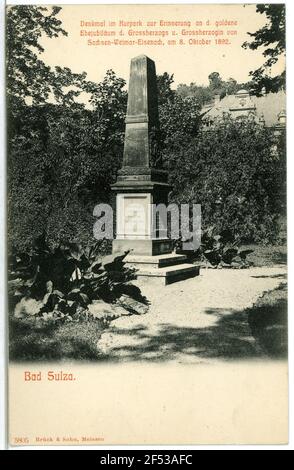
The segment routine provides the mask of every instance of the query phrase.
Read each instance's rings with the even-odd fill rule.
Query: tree
[[[165,71],[162,75],[158,75],[157,78],[157,83],[158,101],[158,105],[164,104],[165,103],[169,101],[173,101],[175,92],[171,88],[171,86],[174,81],[174,74],[170,75],[166,72]]]
[[[285,86],[286,73],[285,69],[281,74],[271,77],[269,73],[273,65],[277,63],[278,59],[285,55],[285,42],[286,38],[285,33],[285,4],[260,4],[256,6],[256,13],[265,14],[268,21],[265,25],[254,33],[248,33],[254,40],[251,42],[246,41],[242,46],[243,48],[248,49],[255,50],[261,47],[264,48],[263,55],[266,59],[265,63],[260,67],[254,71],[249,72],[254,82],[254,90],[256,94],[260,94],[261,90],[265,87],[266,92],[276,92]]]
[[[88,82],[87,87],[94,110],[90,110],[77,103],[68,106],[49,103],[39,106],[28,106],[24,104],[19,110],[18,116],[13,119],[15,129],[10,130],[8,157],[9,155],[8,170],[9,225],[10,243],[18,248],[27,249],[37,235],[45,233],[49,242],[56,244],[62,240],[75,241],[86,243],[93,239],[93,207],[100,202],[110,202],[110,186],[114,181],[122,158],[124,129],[124,119],[126,107],[126,93],[123,89],[125,84],[124,80],[117,78],[113,71],[108,71],[102,83],[95,84]]]
[[[6,57],[7,71],[6,77],[8,109],[11,114],[18,113],[18,108],[21,103],[37,105],[46,103],[48,99],[54,97],[55,101],[71,104],[76,96],[82,91],[86,73],[74,74],[67,68],[56,67],[54,71],[41,60],[40,56],[44,50],[40,41],[43,37],[56,38],[61,35],[67,35],[66,31],[62,28],[61,23],[57,16],[62,8],[56,6],[50,7],[27,5],[8,6],[6,20]],[[77,89],[66,90],[67,87],[73,87]]]
[[[39,7],[19,5],[20,6],[8,7],[6,21],[6,41],[7,63],[7,93],[22,100],[30,96],[34,102],[43,102],[48,97],[53,77],[49,67],[45,65],[43,61],[39,60],[38,55],[44,50],[40,43],[40,39],[43,33],[51,38],[56,37],[60,34],[66,35],[67,34],[61,27],[61,23],[56,17],[61,8],[54,6],[48,14],[48,8],[40,6]]]
[[[160,126],[162,137],[163,150],[164,154],[167,158],[169,153],[174,146],[181,142],[181,146],[185,147],[196,134],[199,126],[200,120],[199,113],[200,107],[197,99],[188,97],[184,99],[177,95],[175,95],[173,102],[169,101],[159,107],[159,112]]]
[[[94,221],[92,214],[94,206],[101,201],[110,201],[110,184],[114,182],[122,155],[127,92],[123,90],[126,81],[117,77],[113,71],[108,71],[104,80],[98,84],[86,80],[86,73],[73,74],[69,68],[56,67],[52,71],[38,56],[43,50],[40,41],[43,33],[52,38],[65,33],[56,17],[61,8],[58,7],[47,8],[35,6],[19,6],[9,8],[7,22],[9,45],[7,55],[8,103],[8,210],[9,244],[20,249],[27,249],[38,234],[45,233],[49,242],[54,244],[63,239],[86,242],[93,237],[92,229]],[[77,103],[75,99],[82,92],[87,92],[93,109],[86,109],[84,104]]]
[[[237,81],[233,78],[229,78],[226,83],[226,91],[228,95],[230,95],[235,94],[238,90],[238,86]]]
[[[218,72],[212,72],[208,77],[209,82],[209,86],[200,86],[193,82],[189,85],[183,84],[178,85],[176,93],[183,98],[195,98],[198,102],[201,107],[206,103],[212,102],[215,96],[219,94],[222,99],[225,95],[231,95],[235,93],[242,88],[250,87],[250,83],[242,84],[238,84],[236,80],[231,77],[226,81],[223,80]]]
[[[214,95],[210,88],[208,87],[203,86],[199,86],[192,82],[190,85],[183,84],[179,84],[176,91],[179,96],[183,98],[190,98],[194,97],[198,102],[200,106],[202,106],[206,103],[212,100]]]
[[[227,95],[235,94],[240,88],[237,83],[235,79],[231,77],[226,81],[223,80],[218,72],[213,72],[208,76],[209,82],[209,88],[211,91],[213,95],[219,94],[222,99],[226,94]]]
[[[209,82],[209,87],[213,90],[217,90],[222,87],[222,80],[219,73],[217,72],[213,72],[208,75]]]

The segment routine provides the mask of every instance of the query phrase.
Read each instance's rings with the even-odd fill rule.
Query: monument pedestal
[[[155,179],[158,174],[157,172],[144,174],[126,175],[124,171],[118,178],[117,182],[112,186],[112,190],[116,192],[116,238],[113,242],[113,253],[130,252],[125,259],[126,264],[135,268],[138,279],[144,279],[155,280],[157,284],[165,285],[199,275],[199,267],[188,263],[186,255],[178,255],[172,252],[172,240],[166,237],[160,238],[152,238],[156,232],[153,228],[152,204],[167,203],[167,197],[169,189],[166,172],[159,172],[160,179]]]
[[[154,238],[153,222],[152,205],[162,203],[167,204],[170,187],[167,182],[167,173],[163,170],[155,170],[140,168],[124,168],[119,171],[119,175],[116,183],[112,186],[112,190],[116,192],[116,238],[113,242],[113,252],[116,253],[132,250],[132,254],[152,256],[171,253],[172,249],[172,242],[165,233]]]

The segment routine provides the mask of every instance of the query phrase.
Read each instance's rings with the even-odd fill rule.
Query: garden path
[[[144,315],[134,315],[121,317],[112,321],[109,327],[101,337],[97,344],[102,357],[113,360],[136,361],[176,361],[182,363],[211,363],[221,360],[255,359],[268,358],[267,354],[253,335],[248,320],[248,311],[264,292],[275,289],[286,282],[286,266],[278,265],[274,267],[251,268],[239,270],[235,269],[202,269],[200,276],[165,286],[156,286],[156,282],[142,281],[135,281],[150,302],[149,312]]]

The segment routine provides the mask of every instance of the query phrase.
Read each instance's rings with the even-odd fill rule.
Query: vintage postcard
[[[286,143],[285,4],[99,4],[7,4],[6,8],[6,32],[8,311],[9,358],[8,371],[8,424],[9,446],[130,445],[277,444],[288,443]]]

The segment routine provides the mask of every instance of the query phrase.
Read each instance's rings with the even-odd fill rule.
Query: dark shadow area
[[[278,264],[285,265],[287,264],[287,253],[280,252],[276,252],[272,254],[272,260],[274,264]]]
[[[57,325],[52,322],[45,323],[34,318],[30,319],[16,319],[12,318],[10,322],[9,334],[10,338],[9,345],[9,359],[15,361],[48,361],[68,359],[89,360],[97,360],[99,355],[96,344],[103,331],[103,327],[99,321],[86,322],[81,323],[61,324]]]
[[[287,298],[278,298],[273,301],[268,297],[282,293],[284,293],[287,289],[286,285],[281,285],[280,287],[269,293],[265,294],[265,303],[262,302],[263,298],[261,298],[261,302],[252,307],[248,312],[248,322],[252,331],[252,335],[256,338],[260,345],[270,357],[281,358],[286,358],[288,351],[288,330],[287,326],[288,322],[287,307]]]
[[[257,278],[257,279],[261,278],[265,278],[280,279],[287,279],[287,274],[285,273],[283,274],[266,275],[262,275],[250,276],[253,278]]]

